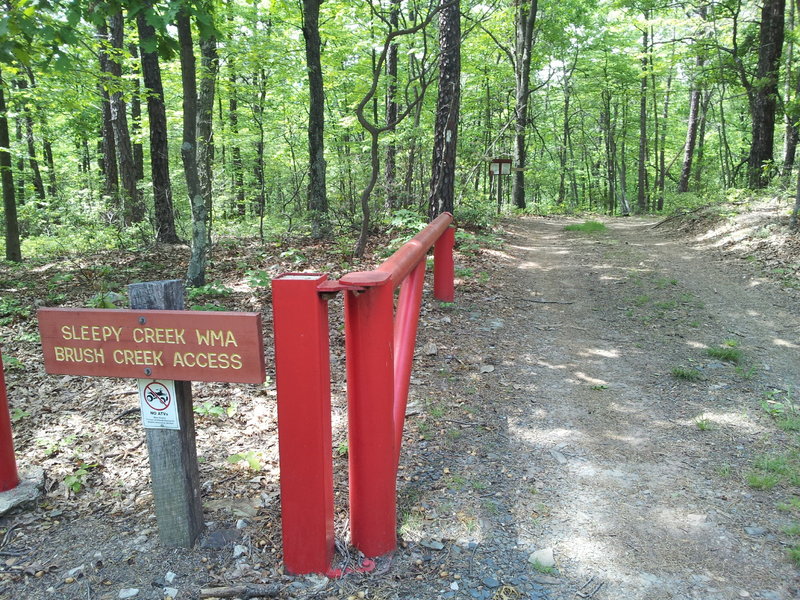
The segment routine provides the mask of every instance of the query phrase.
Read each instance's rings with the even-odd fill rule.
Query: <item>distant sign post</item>
[[[494,158],[490,163],[490,177],[496,177],[497,185],[497,213],[500,215],[502,203],[502,177],[500,176],[510,175],[511,172],[512,160],[505,158]]]
[[[203,526],[192,401],[191,381],[262,383],[266,380],[260,313],[248,313],[184,311],[184,290],[181,280],[170,280],[129,285],[130,310],[104,310],[43,308],[38,313],[46,373],[58,374],[138,378],[142,421],[146,434],[156,512],[162,544],[179,547],[192,547]]]

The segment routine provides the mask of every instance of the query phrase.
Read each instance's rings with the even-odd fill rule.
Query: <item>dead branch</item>
[[[260,585],[252,584],[229,587],[209,588],[201,589],[198,597],[202,599],[209,598],[239,598],[246,599],[268,597],[277,597],[284,586],[278,584]]]

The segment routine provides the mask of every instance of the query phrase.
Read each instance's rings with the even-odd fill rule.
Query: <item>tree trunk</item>
[[[646,26],[643,32],[641,80],[639,123],[639,146],[637,188],[637,212],[641,214],[647,212],[648,202],[647,190],[648,186],[647,157],[648,142],[647,133],[647,81],[649,42],[648,30]],[[645,11],[644,17],[647,21],[650,17],[649,11]]]
[[[389,137],[386,155],[385,177],[386,185],[386,208],[390,211],[398,206],[396,164],[397,148],[394,136],[398,117],[398,105],[396,97],[397,91],[398,63],[398,46],[395,42],[389,46],[386,58],[387,89],[386,96],[386,127]],[[399,20],[400,0],[391,0],[389,20],[391,31],[399,29]]]
[[[169,166],[168,143],[168,133],[161,72],[156,45],[155,31],[153,26],[147,23],[144,10],[137,15],[137,26],[142,47],[141,54],[142,74],[146,91],[149,128],[151,175],[153,187],[156,239],[160,243],[175,244],[180,242],[175,226],[173,202]]]
[[[230,83],[229,112],[229,121],[232,141],[231,156],[232,176],[234,208],[236,213],[241,216],[245,216],[246,210],[242,156],[239,144],[237,80],[232,59],[229,59],[229,66],[230,70],[229,79]]]
[[[144,159],[143,146],[141,140],[141,119],[142,111],[141,94],[140,69],[135,69],[134,88],[131,104],[131,111],[133,142],[133,154],[135,174],[139,197],[142,198],[141,183],[144,179]],[[132,58],[139,59],[138,47],[134,44],[130,44],[129,49]]]
[[[431,221],[443,212],[453,212],[454,200],[456,153],[460,104],[460,44],[461,38],[460,15],[460,0],[441,0],[442,8],[439,14],[440,41],[439,74],[439,84],[435,124],[431,182],[429,202],[429,217]]]
[[[748,184],[751,189],[757,189],[767,187],[771,175],[765,170],[773,161],[773,147],[778,88],[777,81],[784,36],[784,22],[785,0],[765,0],[762,8],[759,41],[758,61],[755,78],[748,92],[752,122],[752,140],[747,162],[748,170]]]
[[[53,152],[52,147],[52,141],[46,137],[43,140],[43,152],[48,171],[48,195],[51,197],[55,197],[57,190],[57,179],[55,169]]]
[[[122,223],[127,226],[134,222],[140,222],[143,218],[144,213],[138,191],[132,145],[127,118],[126,106],[121,89],[122,67],[121,61],[117,57],[123,46],[124,24],[121,10],[110,17],[110,35],[111,46],[117,51],[108,62],[110,68],[109,72],[115,80],[111,82],[114,91],[111,95],[110,107],[111,115],[111,121],[119,163],[119,173],[123,191],[122,214]]]
[[[702,93],[696,81],[692,87],[690,94],[689,114],[687,128],[687,134],[684,149],[684,157],[678,184],[677,189],[678,193],[683,193],[688,192],[692,166],[695,148],[697,141],[698,128],[700,119],[700,101]],[[697,56],[697,63],[698,71],[702,68],[702,57]]]
[[[512,199],[514,206],[520,209],[526,208],[525,189],[526,145],[526,133],[528,118],[528,101],[530,93],[530,79],[531,53],[533,42],[533,32],[536,21],[538,6],[538,0],[518,0],[515,17],[515,104],[514,165],[518,169],[513,172],[512,191]]]
[[[181,74],[183,98],[183,142],[181,148],[181,154],[192,214],[192,248],[187,277],[190,287],[204,286],[207,256],[206,209],[201,190],[197,159],[197,125],[198,101],[196,68],[190,19],[187,9],[181,9],[176,16],[176,23],[179,39]]]
[[[4,87],[1,72],[0,75],[0,184],[2,184],[2,190],[4,209],[5,233],[5,258],[9,261],[18,262],[22,261],[16,202],[10,148],[10,137]]]
[[[201,193],[205,205],[206,227],[209,249],[210,244],[213,192],[213,171],[214,145],[212,124],[214,103],[215,86],[219,63],[215,36],[202,36],[199,43],[201,58],[200,78],[197,109],[197,159]]]
[[[312,238],[317,239],[325,238],[330,234],[328,218],[328,205],[326,189],[326,164],[324,154],[324,93],[321,60],[321,42],[319,28],[319,11],[322,0],[303,0],[303,24],[302,29],[305,42],[306,63],[309,80],[309,119],[308,124],[309,162],[308,208],[310,213]]]
[[[666,139],[670,100],[671,94],[672,72],[670,72],[667,79],[661,123],[658,159],[658,179],[656,184],[657,194],[657,198],[656,211],[663,211],[665,196],[666,168]]]
[[[703,162],[705,147],[705,134],[707,121],[706,117],[711,95],[708,91],[702,94],[701,100],[699,129],[697,139],[697,145],[696,158],[694,170],[694,185],[695,189],[700,189],[702,181]]]
[[[32,176],[32,181],[36,195],[42,202],[46,199],[45,190],[36,154],[34,130],[33,125],[34,120],[29,106],[29,102],[25,101],[23,105],[24,136],[26,143],[28,163],[30,167]],[[20,77],[17,83],[19,89],[23,92],[28,89],[28,82]],[[31,87],[35,87],[32,72],[28,71],[31,81]]]

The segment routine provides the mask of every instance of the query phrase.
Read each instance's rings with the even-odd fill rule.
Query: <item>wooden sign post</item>
[[[156,513],[162,544],[177,547],[192,547],[203,527],[192,399],[191,381],[220,381],[263,384],[265,372],[260,313],[248,313],[184,311],[184,288],[180,280],[131,284],[129,288],[131,310],[108,310],[47,308],[39,310],[38,315],[46,373],[139,378],[142,418],[146,433]]]

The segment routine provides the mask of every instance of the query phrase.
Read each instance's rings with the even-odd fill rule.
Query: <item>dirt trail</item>
[[[507,247],[497,254],[496,293],[472,320],[489,330],[487,359],[496,369],[480,374],[485,396],[494,396],[506,425],[495,443],[507,439],[507,463],[517,483],[504,489],[516,521],[518,547],[553,548],[559,572],[569,583],[549,589],[552,597],[572,598],[591,579],[584,592],[603,584],[593,597],[610,599],[723,598],[800,598],[798,572],[787,557],[788,537],[782,533],[794,516],[776,507],[798,492],[782,483],[770,491],[754,490],[744,480],[758,455],[785,452],[789,437],[777,428],[759,405],[768,389],[797,390],[800,323],[796,293],[764,280],[750,263],[723,258],[714,251],[653,228],[654,220],[610,220],[604,233],[565,232],[566,219],[531,219],[507,224]],[[738,367],[708,356],[705,349],[733,340],[745,358]],[[687,382],[670,374],[674,368],[697,369],[702,379]]]
[[[48,494],[34,509],[0,518],[0,600],[112,600],[134,593],[135,600],[198,599],[201,587],[276,583],[279,598],[326,600],[571,600],[800,599],[800,577],[787,552],[800,541],[800,454],[795,433],[782,431],[760,405],[771,389],[775,401],[797,400],[800,335],[797,292],[765,279],[754,262],[734,259],[640,219],[607,220],[607,231],[591,234],[563,230],[571,220],[531,218],[507,222],[503,249],[460,248],[456,304],[442,305],[425,295],[398,484],[399,550],[379,560],[376,573],[335,578],[286,576],[282,571],[274,388],[267,386],[194,385],[206,535],[193,549],[169,549],[159,544],[139,417],[122,418],[134,407],[129,381],[45,376],[33,321],[14,324],[12,349],[27,362],[9,375],[11,396],[23,415],[16,425],[17,453],[23,463],[43,466],[48,473]],[[341,330],[332,315],[337,541],[341,552],[348,541],[345,419]],[[78,460],[99,464],[78,493],[64,494],[63,477]],[[707,349],[731,341],[744,358],[738,366],[707,355]],[[529,562],[532,553],[552,549],[556,568],[548,570]],[[233,451],[258,453],[259,469],[228,460]],[[255,291],[234,295],[228,309],[252,309]],[[753,477],[781,479],[771,490],[753,488]],[[232,266],[216,275],[235,286],[241,277]],[[697,375],[693,381],[675,377],[674,369]],[[337,566],[353,565],[351,556],[337,555]],[[269,305],[264,300],[265,332],[269,337]]]

